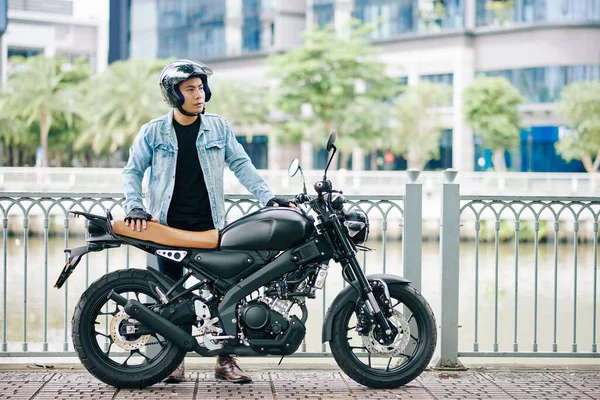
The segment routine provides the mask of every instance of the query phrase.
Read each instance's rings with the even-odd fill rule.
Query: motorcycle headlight
[[[344,225],[347,230],[351,240],[356,244],[361,244],[365,243],[368,237],[369,227],[369,223],[367,214],[363,211],[355,208],[345,212],[345,218]]]

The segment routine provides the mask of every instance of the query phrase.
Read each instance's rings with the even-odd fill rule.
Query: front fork
[[[358,284],[363,301],[367,304],[370,309],[369,311],[374,315],[377,324],[383,334],[389,339],[393,338],[397,330],[394,326],[390,325],[388,321],[381,310],[366,276],[360,266],[356,257],[356,251],[348,240],[342,225],[337,217],[333,217],[332,224],[338,238],[345,256],[346,265],[342,267],[349,268]]]

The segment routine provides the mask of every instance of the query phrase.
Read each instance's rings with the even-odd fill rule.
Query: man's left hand
[[[297,208],[296,204],[292,201],[286,199],[278,198],[274,197],[267,202],[266,206],[271,207],[280,207],[278,206],[293,208]]]

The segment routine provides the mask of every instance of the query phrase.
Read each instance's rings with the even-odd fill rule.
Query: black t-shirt
[[[194,231],[202,231],[214,229],[209,199],[206,185],[197,152],[196,143],[201,121],[199,116],[195,122],[189,125],[181,125],[173,118],[173,122],[178,143],[178,150],[174,190],[167,216],[168,225],[175,228]]]

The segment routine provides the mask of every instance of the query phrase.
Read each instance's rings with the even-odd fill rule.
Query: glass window
[[[225,12],[225,2],[215,2],[211,0],[196,0],[192,1],[182,0],[158,0],[158,54],[158,58],[167,58],[171,57],[196,59],[211,58],[225,55],[225,28],[224,24]]]
[[[571,83],[586,80],[593,80],[600,79],[600,65],[582,65],[580,66],[558,66],[520,69],[510,70],[488,71],[481,73],[488,76],[501,76],[507,79],[516,87],[526,100],[525,103],[547,103],[556,101],[560,99],[563,87]]]
[[[565,21],[600,21],[600,0],[477,0],[476,7],[476,22],[477,26],[499,25],[511,25],[515,23],[545,21],[552,21],[556,22]]]
[[[372,24],[375,28],[371,35],[371,39],[383,39],[410,32],[432,32],[463,27],[464,23],[464,0],[355,0],[355,5],[353,16],[365,23]]]
[[[335,0],[313,0],[313,22],[321,28],[334,22],[334,6]]]
[[[242,29],[242,51],[247,52],[258,51],[261,47],[261,32],[260,9],[260,0],[243,0],[243,11],[244,21]]]
[[[33,48],[10,47],[7,50],[7,58],[9,59],[14,56],[19,56],[27,58],[28,57],[33,57],[43,52],[43,49]]]

